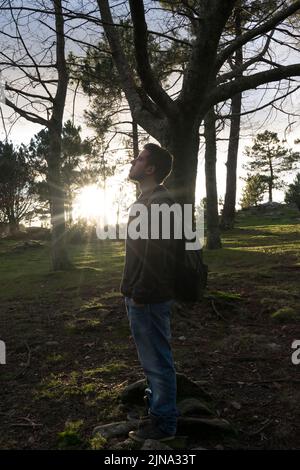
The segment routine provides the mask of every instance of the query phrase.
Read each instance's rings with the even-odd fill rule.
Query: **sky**
[[[270,110],[266,109],[247,116],[242,117],[241,134],[239,148],[237,190],[237,201],[241,199],[242,190],[245,183],[239,177],[246,177],[246,171],[241,167],[246,161],[244,153],[245,147],[251,145],[253,138],[257,132],[262,132],[266,129],[274,131],[278,133],[280,139],[286,138],[288,146],[296,150],[300,151],[300,145],[295,145],[294,140],[300,137],[300,118],[295,116],[292,120],[294,123],[290,130],[285,131],[289,124],[288,116],[280,112],[275,113],[274,111],[268,116]],[[218,195],[224,199],[226,187],[226,165],[228,140],[219,140],[217,144],[217,179]],[[41,130],[41,126],[29,122],[22,118],[14,125],[10,135],[11,140],[17,145],[21,143],[28,144],[33,135]],[[92,130],[87,127],[83,115],[83,109],[88,109],[88,99],[82,96],[76,101],[75,114],[75,124],[82,126],[82,137],[84,138],[92,135]],[[199,151],[196,202],[200,202],[201,199],[206,196],[204,170],[204,145],[202,144]],[[73,93],[68,94],[64,118],[66,120],[72,117]],[[287,108],[297,111],[297,103],[300,103],[300,93],[296,92],[291,103],[287,102]],[[229,121],[227,121],[227,126],[218,136],[219,139],[228,139]],[[284,193],[275,189],[274,196],[274,200],[281,202],[284,198]],[[257,100],[255,96],[255,91],[246,92],[253,102],[254,106]],[[127,159],[127,152],[120,150],[116,156]],[[285,180],[290,183],[294,178],[294,174],[285,174]],[[0,124],[0,140],[5,138],[2,121]],[[7,107],[1,104],[4,116],[11,111]],[[118,143],[116,139],[113,144],[113,148],[118,148]],[[118,187],[120,177],[113,184]],[[124,179],[127,171],[123,171]],[[150,141],[155,141],[150,135]],[[124,147],[119,141],[120,148]],[[132,184],[132,190],[134,193],[134,188]],[[268,94],[273,94],[271,90]]]
[[[289,116],[281,112],[267,109],[242,117],[241,133],[238,162],[237,201],[240,200],[244,183],[239,177],[246,176],[246,171],[241,167],[245,161],[244,148],[251,143],[252,139],[257,132],[262,132],[267,129],[277,132],[280,139],[286,138],[287,145],[299,151],[299,146],[294,146],[294,140],[300,137],[300,113],[300,92],[298,91],[286,100],[285,110],[295,113],[295,116]],[[224,139],[228,138],[229,121],[227,121],[225,129],[219,135],[217,159],[217,177],[218,195],[224,199],[226,180],[226,164],[228,142]],[[21,118],[14,124],[9,137],[15,144],[28,143],[35,133],[42,128]],[[273,84],[268,91],[254,90],[244,92],[243,97],[244,110],[255,109],[273,98],[277,94]],[[91,136],[92,132],[86,125],[83,114],[83,110],[88,108],[88,99],[80,94],[76,101],[75,114],[75,124],[82,126],[82,137]],[[205,196],[204,159],[204,148],[201,144],[199,154],[196,199],[197,204]],[[281,48],[282,59],[287,63],[299,62],[299,54],[285,50]],[[72,116],[73,93],[69,91],[67,99],[64,118],[65,121]],[[284,195],[282,191],[275,191],[274,200],[283,201]],[[6,118],[11,110],[5,105],[1,104],[3,114]],[[5,139],[3,124],[0,119],[0,138]],[[121,149],[117,157],[127,159],[128,155]],[[121,142],[113,141],[114,148],[122,147]],[[14,79],[4,71],[4,76],[7,81]],[[117,188],[120,183],[120,177],[112,183]],[[291,182],[294,175],[286,175],[286,181]],[[150,137],[150,142],[155,140]],[[278,54],[275,49],[274,54]],[[92,38],[93,31],[90,35]]]

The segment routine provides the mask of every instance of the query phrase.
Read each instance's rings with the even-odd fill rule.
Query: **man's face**
[[[139,153],[139,154],[137,158],[132,161],[132,165],[129,172],[129,178],[130,180],[139,182],[141,181],[154,172],[154,166],[148,164],[147,158],[149,154],[148,150],[144,149]]]

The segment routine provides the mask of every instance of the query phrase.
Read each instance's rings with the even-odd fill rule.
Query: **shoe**
[[[130,431],[129,433],[129,437],[134,440],[138,442],[143,442],[148,439],[150,439],[162,442],[169,441],[173,439],[175,435],[170,435],[165,433],[155,426],[154,426],[152,422],[150,422],[141,427],[136,431]]]

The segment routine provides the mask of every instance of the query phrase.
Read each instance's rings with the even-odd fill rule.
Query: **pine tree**
[[[252,147],[247,147],[245,153],[250,161],[251,162],[243,167],[251,172],[256,172],[260,175],[263,176],[268,186],[269,202],[273,202],[273,190],[281,188],[283,186],[283,182],[279,175],[284,172],[291,171],[294,167],[296,162],[300,161],[300,154],[291,150],[284,145],[280,143],[277,133],[266,130],[262,133],[257,134],[254,140]]]
[[[262,176],[257,174],[253,175],[248,174],[246,180],[246,186],[244,187],[242,197],[240,201],[241,206],[243,209],[258,205],[262,200],[267,188],[267,184],[265,180]]]
[[[297,174],[293,183],[288,186],[288,190],[285,194],[285,202],[289,204],[290,203],[294,203],[300,211],[300,173],[297,173]]]

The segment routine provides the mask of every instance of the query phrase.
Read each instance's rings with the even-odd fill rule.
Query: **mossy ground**
[[[94,242],[70,246],[70,256],[76,268],[66,272],[50,272],[48,244],[16,250],[21,241],[0,240],[0,339],[6,342],[8,364],[0,366],[0,386],[1,390],[0,413],[2,424],[0,449],[113,448],[114,442],[93,441],[92,428],[98,424],[124,419],[124,413],[118,406],[118,394],[125,385],[143,377],[128,326],[127,318],[119,288],[124,258],[124,242]],[[223,249],[205,251],[204,256],[209,268],[209,290],[202,303],[186,306],[174,313],[172,323],[173,349],[177,370],[205,383],[207,391],[212,393],[218,411],[223,418],[230,420],[239,431],[239,436],[196,443],[208,449],[220,444],[227,448],[300,448],[299,428],[300,408],[299,392],[300,366],[291,364],[292,342],[300,337],[300,325],[297,316],[292,315],[279,322],[271,316],[282,309],[300,313],[299,275],[300,271],[300,214],[289,209],[278,218],[240,215],[235,229],[223,234]]]

